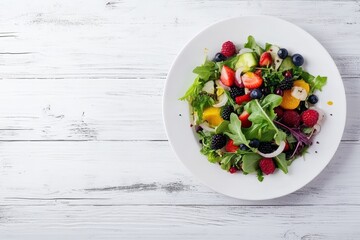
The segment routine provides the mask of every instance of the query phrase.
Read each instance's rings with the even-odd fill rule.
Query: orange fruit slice
[[[294,86],[296,86],[301,87],[305,89],[308,94],[310,90],[310,87],[308,83],[307,83],[303,80],[298,80],[294,81],[293,87]]]
[[[285,90],[284,92],[282,101],[280,106],[285,109],[290,110],[294,109],[298,107],[300,103],[300,100],[296,98],[294,98],[291,94],[291,90]]]
[[[205,120],[212,126],[217,126],[224,121],[222,117],[221,116],[221,109],[219,108],[214,107],[210,107],[206,109],[205,109],[202,116],[203,120]]]

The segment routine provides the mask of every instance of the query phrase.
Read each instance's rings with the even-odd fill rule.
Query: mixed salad
[[[180,100],[187,100],[190,106],[192,119],[191,125],[197,133],[201,147],[201,153],[205,155],[210,162],[219,164],[221,168],[231,173],[240,171],[245,174],[257,173],[259,181],[263,181],[263,176],[274,173],[277,167],[288,174],[288,167],[298,156],[303,155],[311,144],[313,135],[320,131],[320,125],[324,115],[322,111],[315,106],[319,99],[314,93],[322,88],[326,83],[327,77],[319,76],[315,77],[303,69],[304,58],[299,54],[291,54],[285,49],[267,42],[264,48],[257,43],[253,36],[249,36],[243,48],[237,49],[233,42],[228,41],[223,44],[220,52],[216,54],[212,60],[206,59],[202,65],[196,67],[193,71],[197,76],[191,86]]]

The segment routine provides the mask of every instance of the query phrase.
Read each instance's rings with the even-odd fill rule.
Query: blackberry
[[[292,88],[293,86],[293,81],[290,79],[286,79],[282,81],[279,85],[279,89],[284,90],[288,90]]]
[[[244,88],[240,88],[233,86],[235,87],[231,87],[229,91],[231,98],[234,99],[238,96],[240,96],[245,95],[245,91]]]
[[[221,111],[221,117],[225,120],[230,120],[230,116],[232,112],[233,113],[234,112],[234,108],[233,107],[228,105],[229,106],[224,106]]]
[[[261,142],[259,145],[258,150],[263,153],[272,153],[274,151],[271,143],[269,142]]]
[[[210,145],[211,149],[216,150],[216,149],[220,149],[226,145],[226,137],[222,134],[217,134],[213,135],[211,139],[211,143]]]

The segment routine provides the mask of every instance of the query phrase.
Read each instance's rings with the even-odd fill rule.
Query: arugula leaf
[[[228,171],[233,164],[232,160],[233,160],[236,155],[234,154],[225,154],[220,163],[221,163],[221,168]]]
[[[206,81],[208,81],[211,76],[215,74],[216,66],[216,64],[212,61],[210,61],[206,60],[204,64],[200,66],[195,67],[195,68],[193,71],[193,73],[198,74],[198,76],[202,79]]]
[[[192,72],[198,75],[195,79],[193,83],[186,92],[184,96],[183,96],[178,100],[186,100],[190,102],[201,92],[204,85],[207,81],[212,80],[216,80],[218,79],[220,75],[218,65],[214,63],[216,62],[206,60],[204,64],[200,66],[195,67],[194,71]]]
[[[286,157],[285,153],[282,153],[280,154],[274,158],[274,159],[276,163],[280,170],[281,169],[286,175],[288,172],[288,167],[287,169],[288,163],[287,165]]]
[[[273,122],[276,116],[274,108],[280,105],[282,100],[281,96],[273,94],[269,94],[260,102],[256,99],[249,102],[245,105],[245,110],[250,113],[249,120],[253,123],[252,126],[244,130],[244,133],[247,139],[252,139],[256,138],[262,141],[270,141],[275,139],[276,143],[280,145],[280,142],[286,138],[286,134],[278,129]]]
[[[198,93],[200,94],[196,95],[194,99],[192,99],[191,105],[196,113],[197,113],[198,119],[197,123],[202,121],[202,116],[204,109],[211,106],[215,104],[215,100],[212,97],[205,93]]]
[[[193,83],[186,92],[183,97],[179,98],[179,100],[186,100],[191,101],[191,99],[192,97],[197,95],[201,90],[203,86],[203,84],[200,80],[199,76],[197,77],[196,77]]]
[[[258,154],[254,153],[250,153],[245,155],[242,157],[242,168],[244,172],[249,173],[255,172],[259,167],[259,162],[262,157]]]
[[[213,150],[214,151],[209,152],[208,156],[207,154],[208,161],[212,163],[216,163],[221,161],[221,157]]]
[[[248,41],[244,45],[245,48],[249,48],[253,50],[258,56],[262,56],[261,55],[264,51],[264,49],[259,46],[256,42],[253,36],[249,35],[251,36],[248,36]]]
[[[220,125],[216,127],[215,132],[216,134],[223,133],[227,131],[229,131],[229,130],[228,126],[230,122],[226,120],[224,120],[224,121],[220,123]]]
[[[224,133],[233,140],[235,145],[245,144],[245,145],[249,147],[249,142],[246,138],[241,129],[241,122],[238,117],[235,113],[231,113],[230,118],[230,124],[228,125],[229,131]]]
[[[326,85],[327,79],[327,77],[323,76],[324,77],[318,76],[312,81],[312,85],[311,83],[310,85],[313,91],[318,90],[322,91],[322,87]]]

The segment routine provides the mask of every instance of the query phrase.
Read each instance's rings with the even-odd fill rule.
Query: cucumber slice
[[[295,67],[295,65],[294,65],[290,56],[289,56],[285,58],[279,68],[280,71],[284,71],[289,70]]]
[[[245,69],[244,70],[245,72],[250,70],[251,67],[257,66],[258,62],[257,63],[257,59],[254,52],[248,52],[246,53],[241,54],[235,66],[235,68],[236,70],[241,67]]]
[[[278,53],[279,49],[280,49],[279,47],[275,45],[271,45],[268,50],[269,54],[270,53],[274,63],[275,70],[277,70],[279,68],[283,61],[284,60],[280,58],[277,53]]]

